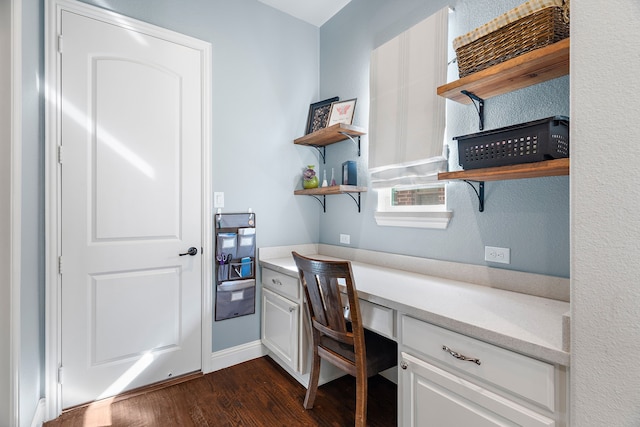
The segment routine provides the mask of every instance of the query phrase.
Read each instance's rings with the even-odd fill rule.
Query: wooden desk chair
[[[347,261],[327,261],[311,259],[292,252],[307,299],[307,308],[311,321],[313,356],[309,383],[304,402],[304,408],[309,410],[313,407],[317,392],[321,358],[335,365],[356,378],[356,403],[355,426],[360,427],[366,426],[367,402],[367,379],[376,374],[397,364],[397,346],[395,342],[363,328],[358,297],[353,278],[351,263]],[[350,309],[350,319],[345,319],[345,309],[341,299],[338,278],[345,287]]]

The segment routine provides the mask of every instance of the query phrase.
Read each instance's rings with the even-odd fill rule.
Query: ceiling
[[[318,27],[320,27],[347,4],[352,0],[258,0],[261,2]]]

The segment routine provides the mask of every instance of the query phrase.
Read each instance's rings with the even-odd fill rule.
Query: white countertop
[[[517,352],[560,365],[570,366],[570,353],[563,350],[563,317],[569,310],[569,303],[561,301],[421,274],[352,261],[352,267],[359,298],[394,309],[417,318],[443,327]],[[297,278],[297,270],[291,256],[279,258],[261,259],[260,265]],[[316,258],[337,259],[318,254]]]

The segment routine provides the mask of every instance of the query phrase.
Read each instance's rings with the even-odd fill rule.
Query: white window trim
[[[453,215],[452,211],[432,212],[385,212],[375,211],[374,217],[378,226],[406,227],[411,228],[442,229],[446,229],[450,220]]]

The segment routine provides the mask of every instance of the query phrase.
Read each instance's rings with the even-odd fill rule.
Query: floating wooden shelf
[[[438,174],[438,180],[458,180],[481,181],[492,181],[555,176],[569,175],[569,158],[558,159],[539,162],[496,167],[448,172],[443,172]]]
[[[364,129],[351,125],[339,123],[306,135],[294,140],[294,144],[314,146],[315,147],[319,147],[329,145],[335,143],[351,138],[360,136],[366,134]]]
[[[460,180],[465,182],[473,188],[478,197],[480,213],[484,211],[484,191],[485,181],[511,180],[515,179],[534,178],[569,175],[569,158],[564,158],[538,162],[487,168],[476,169],[438,173],[438,180]],[[478,182],[478,188],[475,187],[472,182]]]
[[[539,83],[569,74],[569,53],[570,39],[566,38],[556,43],[524,54],[439,87],[436,94],[466,105],[471,103],[471,99],[460,91],[468,91],[480,98],[485,99]]]
[[[335,185],[337,186],[321,187],[310,189],[306,189],[293,191],[295,195],[328,195],[348,193],[354,193],[365,192],[367,191],[367,187],[345,185]]]
[[[344,185],[335,185],[337,186],[321,187],[311,189],[295,190],[294,195],[307,195],[313,197],[320,202],[323,208],[323,212],[326,212],[326,195],[347,194],[352,198],[356,204],[359,212],[361,211],[361,198],[360,194],[367,191],[367,187]],[[357,193],[357,199],[353,195],[352,193]]]

